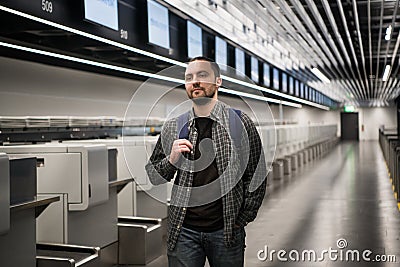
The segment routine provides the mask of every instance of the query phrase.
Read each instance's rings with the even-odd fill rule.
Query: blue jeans
[[[174,250],[167,252],[168,256],[169,267],[204,267],[206,258],[207,258],[211,267],[242,267],[244,263],[245,237],[245,231],[243,227],[234,229],[234,233],[236,241],[234,246],[228,248],[225,246],[223,238],[223,229],[217,231],[208,233],[204,232],[200,232],[182,227],[179,237]]]

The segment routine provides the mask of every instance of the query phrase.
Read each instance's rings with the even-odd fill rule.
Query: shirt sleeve
[[[243,125],[247,132],[245,149],[244,154],[249,157],[246,168],[242,178],[244,189],[244,202],[235,223],[240,226],[244,226],[255,219],[264,198],[266,192],[267,172],[266,164],[261,140],[257,130],[253,122],[246,114],[242,113],[242,119]]]
[[[168,182],[172,180],[177,170],[175,166],[170,163],[169,158],[170,149],[171,149],[173,141],[172,128],[171,122],[167,122],[164,126],[160,135],[157,141],[156,145],[148,162],[145,167],[147,173],[152,184],[156,185]]]

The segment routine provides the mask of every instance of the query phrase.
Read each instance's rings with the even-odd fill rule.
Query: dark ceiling
[[[360,105],[378,106],[386,104],[399,95],[399,69],[398,48],[400,40],[399,30],[400,26],[399,1],[352,0],[273,0],[274,5],[278,8],[280,12],[305,42],[297,42],[297,48],[303,52],[312,50],[314,55],[307,55],[315,61],[320,60],[316,65],[328,78],[339,86],[348,99],[356,102]],[[386,64],[391,66],[389,78],[386,82],[382,80]],[[388,26],[392,28],[391,34],[387,41],[385,38]],[[286,34],[291,35],[290,31],[286,30]],[[294,36],[286,36],[292,38],[296,40]]]

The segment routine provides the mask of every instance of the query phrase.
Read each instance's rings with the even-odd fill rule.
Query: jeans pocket
[[[240,227],[238,228],[234,228],[233,231],[235,245],[239,245],[243,244],[244,248],[245,246],[245,237],[246,235],[244,227]]]

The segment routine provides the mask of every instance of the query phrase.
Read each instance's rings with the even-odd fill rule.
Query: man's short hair
[[[205,61],[209,62],[214,73],[215,77],[220,77],[220,68],[218,64],[213,60],[207,57],[203,56],[198,56],[193,58],[188,62],[199,61]]]

